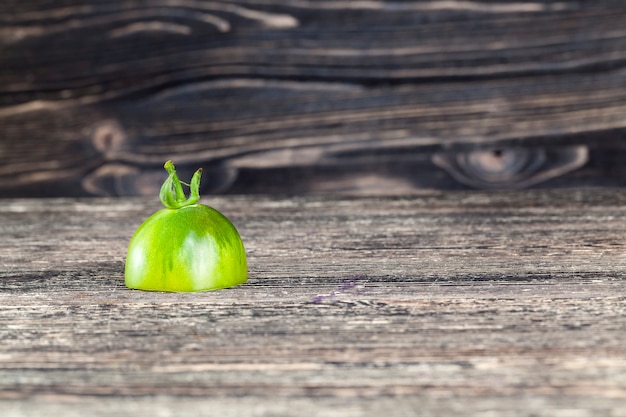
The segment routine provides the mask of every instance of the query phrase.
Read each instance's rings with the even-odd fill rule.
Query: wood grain
[[[624,29],[626,6],[620,1],[509,2],[437,1],[346,1],[266,0],[214,1],[187,0],[139,2],[120,0],[47,2],[31,0],[0,4],[0,113],[1,143],[0,193],[4,196],[152,195],[161,180],[161,165],[169,158],[193,170],[200,165],[211,171],[213,179],[204,192],[308,194],[343,191],[369,195],[389,190],[413,194],[429,189],[504,188],[542,184],[550,186],[625,186],[624,147],[626,100],[626,40]],[[514,163],[499,162],[484,173],[483,164],[504,148]],[[467,160],[467,152],[488,152],[469,166],[448,161]],[[533,156],[528,164],[518,162],[529,147]],[[582,147],[575,158],[571,146]]]
[[[103,199],[3,200],[0,208],[0,405],[4,415],[114,415],[333,416],[397,415],[618,416],[626,410],[625,290],[626,266],[626,193],[622,191],[532,191],[504,193],[450,193],[398,198],[317,198],[219,197],[204,201],[224,212],[237,225],[248,251],[250,282],[234,289],[206,293],[172,294],[127,290],[122,281],[126,245],[135,227],[159,206],[155,201]]]

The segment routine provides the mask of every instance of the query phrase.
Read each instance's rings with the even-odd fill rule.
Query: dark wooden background
[[[624,187],[626,182],[626,2],[621,0],[451,1],[246,0],[234,1],[171,0],[138,1],[122,0],[2,0],[0,12],[0,196],[154,195],[163,178],[162,162],[173,158],[185,176],[201,165],[206,169],[204,193],[288,193],[415,194],[431,189],[550,187]]]

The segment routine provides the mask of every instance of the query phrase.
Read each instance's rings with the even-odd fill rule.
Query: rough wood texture
[[[39,415],[90,416],[201,416],[406,416],[624,416],[626,407],[626,192],[565,192],[530,191],[511,193],[452,193],[409,198],[311,198],[221,197],[206,201],[229,216],[241,231],[249,256],[250,282],[242,287],[215,292],[188,294],[148,293],[124,288],[123,265],[127,241],[140,222],[159,206],[155,201],[102,199],[5,200],[0,203],[0,404],[3,417]]]
[[[625,146],[626,114],[626,4],[622,1],[456,1],[160,0],[145,2],[118,0],[52,2],[33,0],[0,3],[0,157],[0,191],[3,196],[52,195],[151,195],[161,180],[161,163],[170,158],[192,170],[201,165],[213,174],[204,192],[311,193],[342,191],[360,194],[414,192],[431,189],[549,186],[626,186]]]

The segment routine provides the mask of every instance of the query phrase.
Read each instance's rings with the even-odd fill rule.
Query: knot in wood
[[[119,123],[115,120],[107,120],[97,123],[91,130],[91,140],[95,149],[103,155],[107,159],[111,159],[122,147],[127,138],[123,129]]]
[[[469,173],[486,182],[493,183],[505,183],[513,181],[520,176],[526,175],[537,170],[545,163],[546,157],[545,150],[540,148],[498,148],[486,150],[478,150],[457,154],[457,162]]]
[[[512,189],[528,187],[565,174],[582,166],[588,161],[588,148],[582,144],[574,146],[544,147],[500,147],[494,148],[443,152],[433,155],[433,163],[444,169],[459,182],[476,188],[489,189]]]

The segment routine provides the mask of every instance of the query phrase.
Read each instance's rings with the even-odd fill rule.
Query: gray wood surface
[[[356,194],[420,192],[425,189],[510,188],[546,183],[551,187],[626,186],[626,119],[626,2],[619,0],[464,1],[154,0],[66,0],[62,1],[24,0],[0,2],[0,156],[0,196],[152,195],[161,182],[162,165],[168,158],[191,171],[202,165],[213,173],[205,191],[243,193],[291,193],[310,194],[349,190]]]
[[[250,282],[240,287],[214,292],[184,294],[145,292],[126,289],[122,281],[125,249],[133,230],[160,205],[154,200],[74,199],[0,200],[0,406],[2,416],[305,416],[626,416],[626,192],[591,191],[569,192],[530,191],[501,193],[452,193],[396,198],[317,198],[221,197],[202,200],[225,213],[238,226],[249,255]]]

